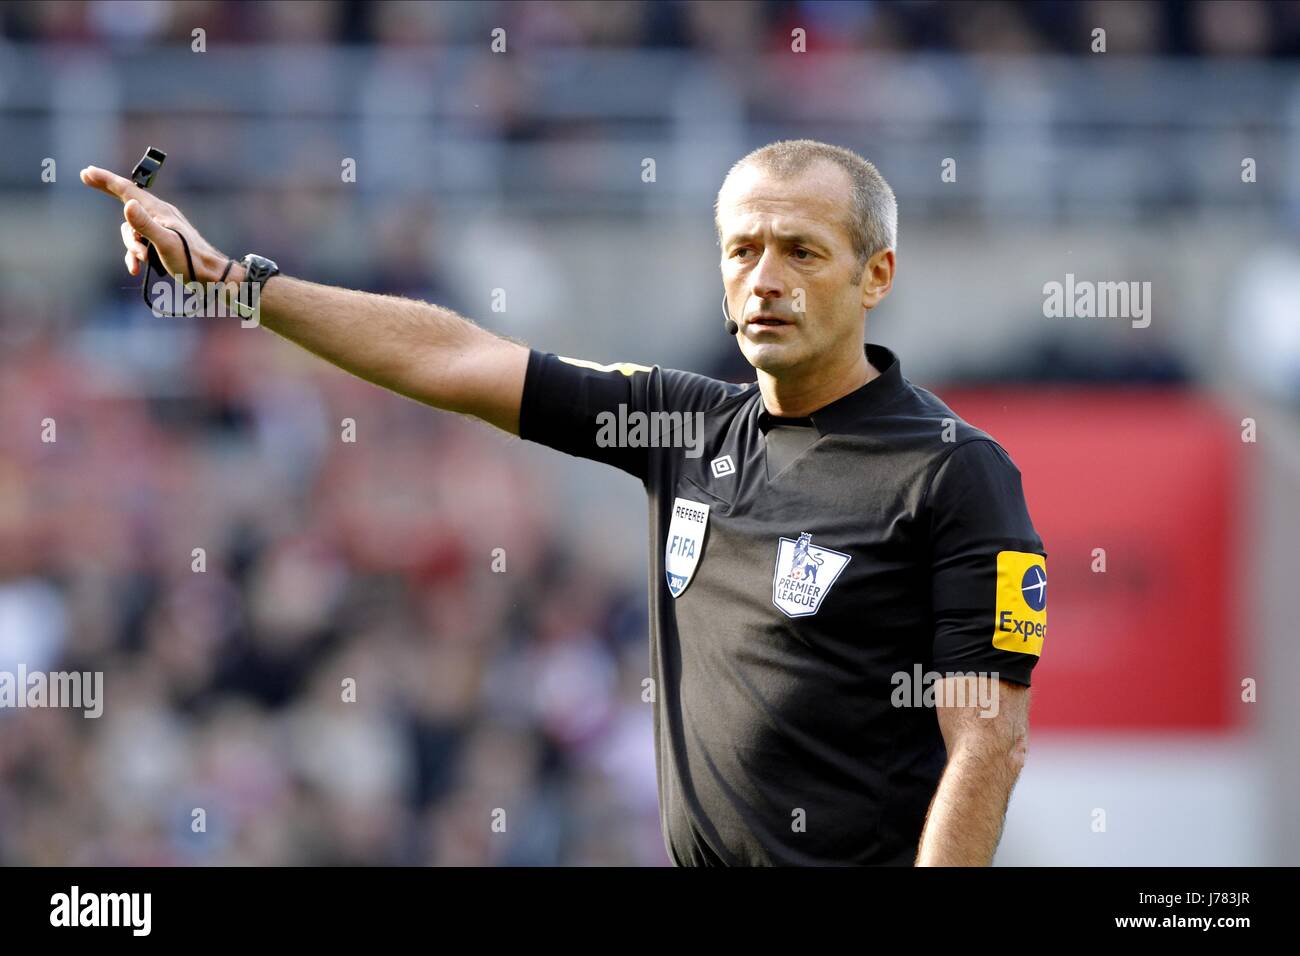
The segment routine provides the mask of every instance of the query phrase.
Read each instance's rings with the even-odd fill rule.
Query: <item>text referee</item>
[[[476,416],[512,434],[622,469],[642,480],[650,499],[651,666],[656,688],[654,720],[661,818],[668,854],[677,865],[989,864],[997,847],[1010,794],[1025,759],[1030,676],[1046,637],[1046,554],[1027,513],[1018,469],[992,437],[960,420],[937,396],[908,382],[893,352],[865,342],[864,315],[892,290],[897,203],[873,165],[842,148],[800,139],[772,144],[747,155],[727,174],[716,204],[727,324],[758,379],[745,387],[659,366],[600,365],[527,348],[433,304],[324,286],[280,274],[271,260],[252,255],[232,265],[176,209],[128,180],[93,166],[82,171],[82,181],[124,201],[126,266],[138,276],[150,240],[168,273],[231,289],[244,280],[260,286],[260,323],[361,378],[438,408]]]

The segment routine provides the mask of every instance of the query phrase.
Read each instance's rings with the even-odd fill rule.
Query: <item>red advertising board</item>
[[[1089,730],[1199,730],[1231,728],[1240,721],[1241,675],[1236,669],[1240,617],[1235,590],[1239,565],[1237,478],[1245,449],[1239,427],[1206,397],[1166,390],[1008,389],[974,391],[938,388],[938,392],[960,416],[998,438],[1020,468],[1031,515],[1047,547],[1049,636],[1034,675],[1032,726]]]

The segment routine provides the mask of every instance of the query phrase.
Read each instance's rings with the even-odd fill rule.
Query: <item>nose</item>
[[[749,280],[750,294],[760,299],[780,299],[785,293],[782,256],[779,250],[769,245],[764,251],[763,255],[750,274]]]

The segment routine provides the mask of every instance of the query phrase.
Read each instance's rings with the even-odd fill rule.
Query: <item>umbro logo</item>
[[[725,455],[711,461],[710,465],[712,473],[715,478],[720,478],[734,474],[736,470],[732,457],[729,455]]]

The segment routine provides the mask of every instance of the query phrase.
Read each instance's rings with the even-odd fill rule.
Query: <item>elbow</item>
[[[1013,773],[1018,776],[1025,766],[1027,755],[1028,732],[1015,735],[1007,755],[1008,763]]]

